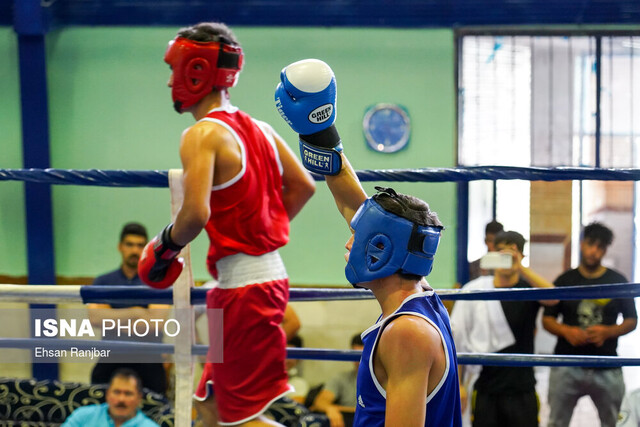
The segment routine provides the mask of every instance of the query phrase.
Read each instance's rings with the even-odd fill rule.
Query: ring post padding
[[[192,419],[192,404],[193,368],[192,346],[194,342],[194,315],[191,303],[191,291],[194,282],[192,273],[190,253],[190,245],[186,245],[180,255],[185,259],[185,267],[173,286],[173,300],[176,319],[185,333],[178,334],[175,340],[174,362],[175,370],[175,426],[190,426]],[[171,205],[172,221],[174,221],[183,201],[182,170],[171,169],[169,173],[169,185],[171,192]]]

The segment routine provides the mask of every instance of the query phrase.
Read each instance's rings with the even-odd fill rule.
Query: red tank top
[[[285,245],[289,238],[289,220],[282,199],[282,168],[275,143],[271,135],[267,136],[260,127],[268,124],[255,121],[247,114],[232,106],[224,110],[216,109],[209,113],[203,120],[215,122],[221,125],[231,132],[241,148],[243,165],[240,173],[227,182],[213,187],[210,199],[211,215],[205,228],[210,240],[210,246],[207,259],[208,270],[217,278],[215,263],[221,258],[238,253],[256,256],[273,251]]]

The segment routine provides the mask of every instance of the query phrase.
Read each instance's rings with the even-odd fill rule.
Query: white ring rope
[[[28,285],[0,284],[0,302],[11,302],[41,304],[53,304],[75,302],[84,303],[81,294],[82,285]]]

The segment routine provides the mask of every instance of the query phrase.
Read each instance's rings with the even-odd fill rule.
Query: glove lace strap
[[[331,126],[321,131],[312,134],[306,135],[299,135],[299,138],[306,143],[317,146],[325,148],[333,148],[340,144],[341,140],[335,125],[331,125]]]

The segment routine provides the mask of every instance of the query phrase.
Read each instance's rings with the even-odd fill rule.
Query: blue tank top
[[[389,322],[400,316],[409,314],[423,318],[437,329],[441,337],[446,353],[446,367],[443,377],[436,387],[427,397],[427,407],[425,427],[458,427],[462,426],[458,378],[456,353],[447,312],[440,300],[433,290],[409,296],[394,313],[383,320],[380,320],[362,334],[364,347],[358,371],[357,382],[357,404],[353,427],[367,427],[384,426],[385,422],[386,402],[386,392],[375,377],[373,369],[373,354],[382,331]]]

